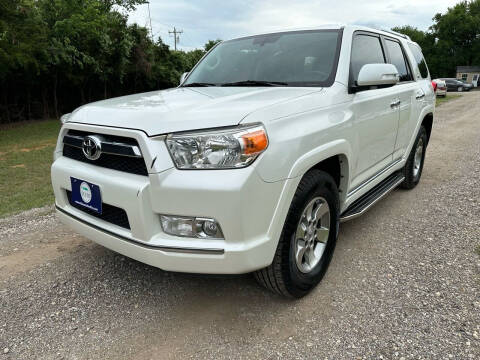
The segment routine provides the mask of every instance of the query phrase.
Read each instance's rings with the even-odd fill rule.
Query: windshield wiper
[[[269,81],[249,80],[245,80],[247,81],[242,81],[227,83],[222,84],[219,86],[288,86],[288,83],[283,82]]]
[[[192,82],[194,83],[185,84],[187,85],[182,85],[182,87],[204,87],[213,86],[217,86],[217,85],[212,83],[196,82]]]

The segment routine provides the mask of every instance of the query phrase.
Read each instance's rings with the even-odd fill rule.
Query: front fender
[[[331,157],[339,155],[347,161],[350,159],[351,151],[351,145],[344,139],[340,139],[322,145],[309,151],[297,159],[293,165],[287,178],[293,178],[299,176],[303,176],[306,172],[317,164]],[[348,178],[348,174],[342,174],[343,176]],[[350,169],[347,166],[347,168],[350,173]]]

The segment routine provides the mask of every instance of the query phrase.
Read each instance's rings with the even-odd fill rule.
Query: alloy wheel
[[[421,137],[418,142],[417,147],[415,152],[413,168],[413,175],[415,179],[418,177],[420,172],[423,159],[423,140]]]
[[[295,259],[298,270],[303,273],[310,273],[320,261],[325,250],[329,236],[330,230],[330,209],[326,200],[322,197],[314,197],[307,205],[303,211],[295,234]]]

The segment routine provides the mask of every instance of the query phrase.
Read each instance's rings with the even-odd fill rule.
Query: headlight
[[[246,167],[254,161],[268,146],[268,140],[266,132],[263,126],[259,125],[243,127],[231,129],[203,132],[198,132],[186,134],[172,134],[167,137],[166,143],[171,156],[177,168],[182,169],[215,169],[238,168]]]

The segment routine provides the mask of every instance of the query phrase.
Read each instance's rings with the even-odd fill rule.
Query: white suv
[[[104,246],[134,259],[168,271],[231,274],[254,272],[256,279],[266,287],[285,296],[300,297],[308,293],[325,274],[337,240],[339,223],[362,214],[385,194],[399,185],[410,190],[420,181],[426,148],[432,128],[435,97],[427,67],[419,47],[404,35],[355,26],[330,27],[262,34],[222,42],[208,53],[182,81],[178,88],[117,98],[85,105],[64,117],[52,167],[52,179],[58,215],[63,222],[78,232]]]

